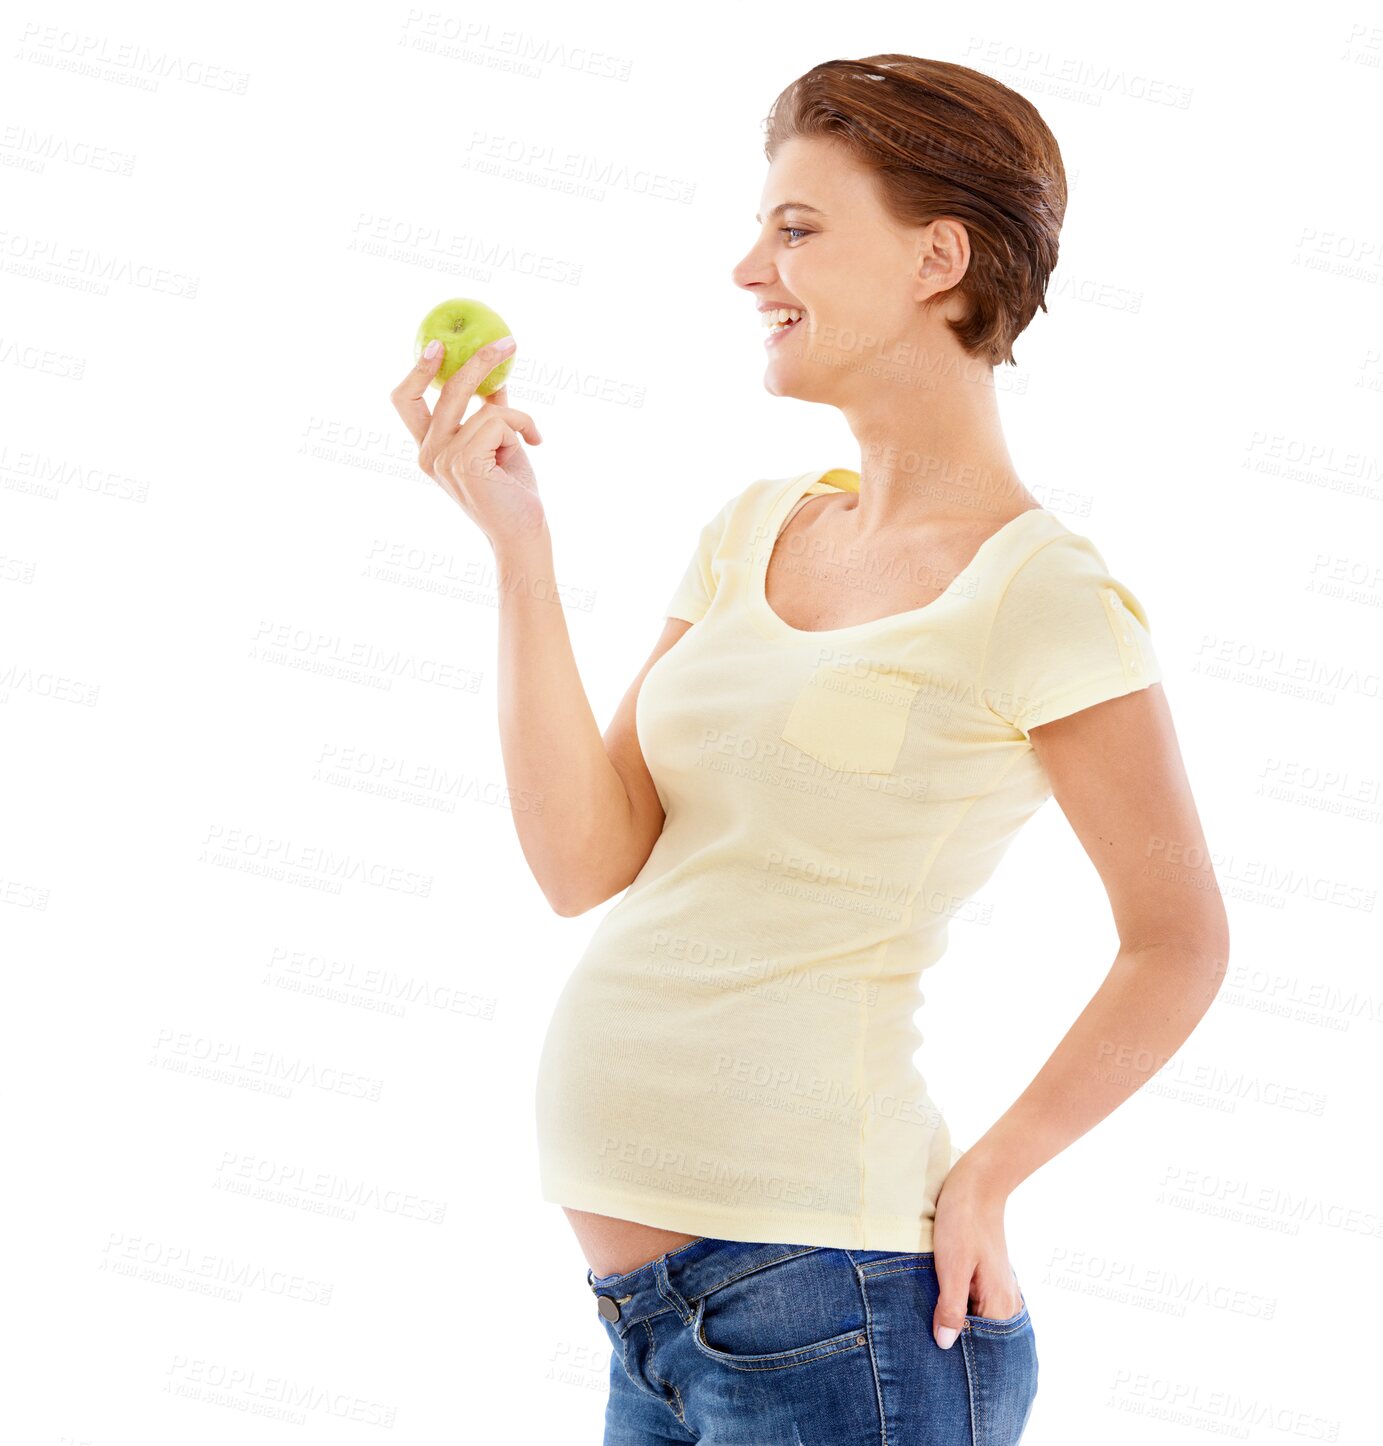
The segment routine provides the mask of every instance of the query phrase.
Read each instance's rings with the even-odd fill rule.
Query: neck
[[[998,524],[1036,501],[1018,479],[1004,437],[993,385],[993,368],[968,357],[936,369],[927,386],[919,385],[920,371],[879,386],[871,377],[871,390],[841,408],[860,448],[860,487],[857,499],[848,505],[860,535],[889,532],[930,523]]]

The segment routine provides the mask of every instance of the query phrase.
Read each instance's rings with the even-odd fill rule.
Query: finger
[[[425,399],[425,392],[442,360],[444,350],[439,343],[434,357],[423,355],[390,395],[396,409],[417,442],[421,443],[428,432],[432,418]]]
[[[482,409],[463,426],[457,444],[449,447],[439,456],[433,469],[439,478],[449,478],[456,482],[482,481],[489,479],[496,466],[501,466],[498,455],[519,445],[521,438],[509,419],[516,414],[504,409]]]
[[[508,408],[507,388],[503,386],[482,398],[483,402],[502,408]],[[535,444],[541,444],[543,438],[536,428],[528,439]]]
[[[952,1266],[948,1270],[938,1266],[939,1301],[933,1317],[933,1331],[937,1344],[943,1349],[951,1349],[965,1324],[971,1280],[974,1272],[973,1263],[969,1268]]]
[[[443,384],[432,418],[429,437],[433,446],[439,446],[456,430],[470,400],[480,382],[513,352],[513,342],[506,348],[501,348],[498,342],[492,342],[481,348]]]
[[[464,445],[470,445],[480,427],[490,418],[501,418],[532,444],[540,444],[543,439],[532,417],[523,411],[505,406],[495,406],[480,410],[464,423],[458,436],[466,438]]]
[[[1017,1314],[1025,1303],[1016,1275],[1010,1266],[1005,1285],[981,1286],[972,1298],[974,1306],[973,1314],[996,1318],[1005,1318]]]

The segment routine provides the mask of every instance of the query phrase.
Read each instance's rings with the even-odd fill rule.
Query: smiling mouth
[[[765,340],[766,344],[784,336],[796,327],[803,318],[799,318],[779,325],[772,325],[768,330],[768,334]]]

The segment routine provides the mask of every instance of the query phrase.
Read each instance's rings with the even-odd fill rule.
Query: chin
[[[764,381],[765,390],[774,397],[783,397],[806,401],[820,401],[826,399],[813,393],[813,389],[806,384],[806,379],[789,371],[783,372],[771,365],[766,370]]]

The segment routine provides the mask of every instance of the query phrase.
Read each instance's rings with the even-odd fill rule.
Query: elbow
[[[1227,977],[1229,950],[1228,924],[1212,922],[1189,938],[1184,938],[1169,947],[1177,954],[1193,992],[1201,1001],[1203,1010],[1209,1009],[1218,997]]]
[[[549,905],[556,914],[563,917],[576,917],[590,911],[619,891],[594,886],[590,880],[571,881],[565,888],[544,889],[544,893]]]
[[[1195,922],[1183,920],[1174,928],[1156,928],[1136,937],[1121,937],[1120,948],[1132,961],[1178,971],[1207,1007],[1219,994],[1227,976],[1230,945],[1228,925],[1222,913],[1216,911]]]
[[[600,887],[602,880],[593,874],[590,868],[582,866],[583,859],[589,862],[593,852],[580,843],[565,852],[561,858],[550,860],[550,866],[533,872],[550,909],[560,917],[575,917],[587,912],[610,895]]]
[[[1217,989],[1226,976],[1230,950],[1230,934],[1228,917],[1219,891],[1207,892],[1188,902],[1144,912],[1136,919],[1115,920],[1121,948],[1136,954],[1150,956],[1213,981]]]
[[[550,906],[561,917],[574,917],[585,913],[625,890],[639,874],[649,854],[649,846],[637,849],[632,857],[628,853],[618,856],[602,854],[596,840],[587,840],[573,847],[566,862],[584,858],[588,862],[585,869],[564,868],[563,875],[542,888]]]
[[[549,887],[544,886],[543,890],[544,896],[553,912],[562,917],[575,917],[585,912],[588,906],[581,902],[577,894],[569,888]]]
[[[1226,977],[1230,951],[1230,935],[1227,915],[1221,902],[1203,936],[1203,957],[1217,994]]]

